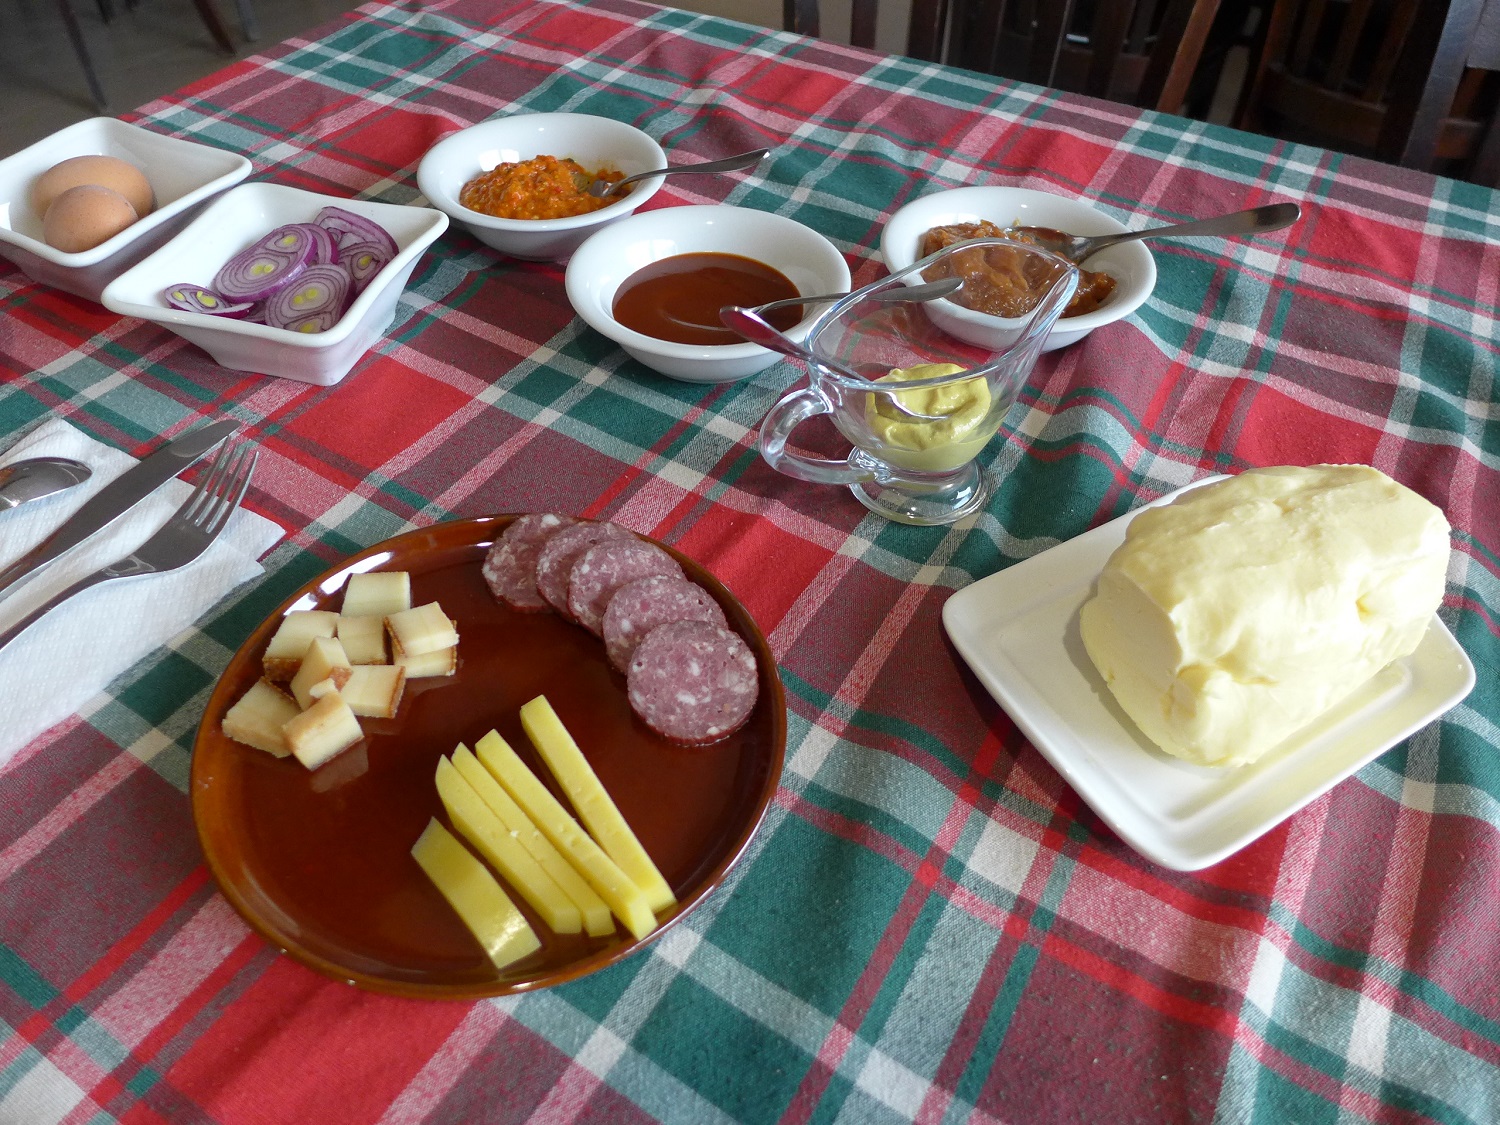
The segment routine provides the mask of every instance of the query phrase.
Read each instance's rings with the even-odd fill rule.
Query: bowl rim
[[[888,270],[894,272],[917,261],[917,240],[913,239],[909,248],[903,242],[898,249],[888,237],[894,223],[904,214],[909,222],[912,216],[928,210],[940,211],[944,209],[936,200],[948,199],[951,203],[947,210],[973,213],[981,208],[963,205],[964,200],[982,199],[997,193],[1054,204],[1080,207],[1100,218],[1110,229],[1099,233],[1125,233],[1129,228],[1088,200],[1034,188],[992,184],[942,189],[909,201],[890,216],[882,230],[880,254]],[[1125,318],[1145,303],[1155,288],[1157,273],[1154,257],[1142,241],[1136,241],[1118,246],[1120,252],[1139,258],[1146,277],[1138,292],[1122,293],[1119,288],[1104,305],[1091,312],[1058,320],[1050,335],[1078,336]],[[1005,318],[977,311],[944,298],[937,301],[948,315],[979,326],[1003,326],[1014,323]]]
[[[659,208],[625,218],[591,235],[574,253],[568,264],[565,276],[565,289],[576,314],[594,329],[624,348],[673,359],[710,361],[759,357],[770,350],[750,342],[715,345],[688,345],[664,340],[638,332],[623,325],[611,315],[602,316],[594,305],[575,296],[588,292],[583,276],[589,253],[599,254],[610,239],[630,238],[632,232],[658,222],[681,223],[728,212],[752,216],[750,223],[766,223],[785,231],[797,228],[828,248],[843,267],[844,275],[849,278],[848,263],[830,239],[810,226],[788,216],[730,204],[696,204]],[[790,331],[799,332],[813,323],[821,313],[815,312],[806,316]],[[617,283],[608,295],[612,297],[619,287]],[[852,280],[846,280],[843,285],[846,289]]]
[[[622,135],[633,134],[649,143],[659,158],[659,168],[667,167],[666,155],[659,142],[643,130],[626,122],[600,115],[557,111],[510,114],[474,124],[448,134],[430,146],[419,161],[417,171],[418,185],[432,206],[465,223],[498,232],[548,234],[568,231],[601,223],[632,212],[652,197],[662,185],[663,176],[639,182],[629,194],[616,202],[585,214],[551,219],[508,219],[484,214],[466,207],[453,195],[436,182],[434,168],[451,151],[469,149],[477,138],[521,121],[544,119],[589,123],[583,127],[620,131]]]
[[[72,268],[90,267],[104,261],[202,200],[239,182],[249,175],[253,167],[250,160],[240,153],[150,129],[109,116],[99,116],[72,123],[1,159],[0,170],[10,163],[21,164],[32,151],[54,143],[71,133],[86,135],[98,131],[148,136],[152,144],[164,143],[171,147],[185,146],[223,157],[227,167],[211,179],[167,204],[157,207],[107,240],[87,250],[72,253],[61,251],[39,240],[7,226],[0,226],[0,241],[55,265]],[[96,155],[92,153],[79,152],[72,155]]]
[[[333,347],[351,336],[368,315],[377,297],[394,275],[421,254],[446,229],[449,217],[435,208],[339,197],[281,184],[261,181],[238,185],[224,193],[175,236],[110,282],[101,294],[100,303],[113,312],[171,328],[215,332],[310,350]],[[320,333],[300,333],[253,322],[147,304],[125,298],[119,290],[129,290],[137,274],[148,272],[174,244],[216,221],[219,214],[252,194],[300,198],[335,206],[370,207],[378,212],[398,209],[427,215],[426,225],[368,283],[332,328]]]

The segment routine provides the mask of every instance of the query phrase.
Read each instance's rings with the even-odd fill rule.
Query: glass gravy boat
[[[759,451],[775,470],[804,481],[848,486],[865,506],[890,520],[919,525],[947,525],[981,508],[989,491],[976,460],[1002,421],[1035,364],[1042,345],[1076,289],[1079,271],[1071,262],[1034,246],[1004,238],[985,238],[950,246],[847,296],[827,310],[809,330],[806,346],[824,362],[808,363],[809,385],[784,396],[769,411],[759,431]],[[944,261],[957,252],[986,253],[993,246],[1008,265],[1032,279],[1035,305],[1018,317],[993,317],[997,350],[976,347],[943,332],[923,304],[874,300],[893,289],[921,284],[956,263]],[[811,456],[788,447],[791,434],[801,424],[824,414],[853,448],[843,460]],[[981,283],[968,281],[957,296],[935,302],[972,300]]]

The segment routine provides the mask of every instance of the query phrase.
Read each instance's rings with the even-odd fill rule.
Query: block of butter
[[[1260,468],[1188,491],[1169,505],[1144,510],[1131,521],[1125,541],[1109,558],[1079,620],[1085,649],[1119,704],[1148,738],[1171,754],[1200,765],[1237,766],[1254,761],[1332,707],[1389,663],[1414,652],[1443,596],[1449,548],[1449,526],[1440,508],[1370,466],[1358,465]]]

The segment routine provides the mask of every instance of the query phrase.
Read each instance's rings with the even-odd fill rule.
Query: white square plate
[[[423,252],[448,227],[448,217],[435,209],[342,198],[271,183],[250,183],[237,186],[212,202],[183,232],[109,284],[99,299],[106,309],[161,325],[203,349],[222,367],[293,379],[324,386],[339,382],[392,324],[398,300]],[[325,332],[301,333],[244,320],[176,309],[165,304],[164,289],[179,284],[209,285],[223,263],[280,225],[311,221],[326,206],[337,206],[376,222],[386,230],[398,247],[397,255],[374,276],[336,324]]]
[[[8,258],[33,280],[96,302],[106,284],[180,231],[204,200],[247,177],[253,166],[240,154],[158,133],[108,117],[97,117],[76,123],[0,161],[0,257]],[[35,179],[59,161],[81,155],[106,155],[120,158],[142,170],[153,187],[157,203],[154,210],[99,246],[78,253],[63,253],[42,241],[42,216],[31,210],[30,191]]]
[[[1124,538],[1132,512],[954,593],[943,606],[944,628],[970,668],[1042,754],[1121,838],[1149,859],[1174,870],[1196,870],[1215,864],[1248,844],[1462,700],[1475,684],[1474,666],[1437,616],[1415,653],[1393,663],[1336,708],[1252,764],[1238,768],[1199,767],[1164,754],[1147,739],[1117,705],[1083,648],[1077,617],[1107,559]],[[1182,489],[1154,503],[1169,503]]]

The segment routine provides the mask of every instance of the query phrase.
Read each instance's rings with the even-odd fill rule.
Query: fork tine
[[[242,443],[236,450],[233,458],[229,460],[214,492],[215,507],[203,521],[204,530],[210,538],[217,536],[241,502],[250,482],[258,460],[258,451]]]
[[[198,511],[201,507],[215,473],[224,460],[228,444],[227,440],[220,447],[210,468],[201,475],[187,498],[179,508],[175,518],[188,522],[194,522]]]

